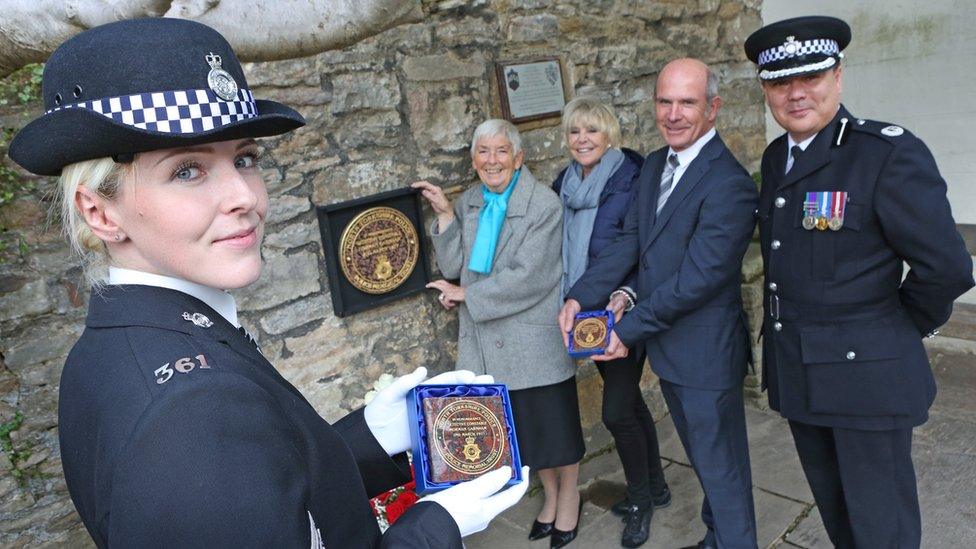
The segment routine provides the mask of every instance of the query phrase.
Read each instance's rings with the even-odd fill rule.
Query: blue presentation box
[[[506,486],[517,484],[522,480],[521,463],[508,389],[505,384],[485,384],[455,385],[436,384],[416,386],[407,396],[413,454],[413,464],[417,495],[424,495],[445,489],[505,465],[512,465],[512,475]]]
[[[569,335],[569,341],[568,352],[572,358],[582,358],[593,355],[603,354],[610,341],[610,334],[614,324],[614,317],[612,312],[607,310],[580,312],[575,315],[573,328]]]

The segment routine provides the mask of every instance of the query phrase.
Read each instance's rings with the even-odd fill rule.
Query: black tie
[[[790,171],[804,151],[799,145],[795,145],[790,148],[791,157],[791,161],[788,168],[787,167],[786,174]]]

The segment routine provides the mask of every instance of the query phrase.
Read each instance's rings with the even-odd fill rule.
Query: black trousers
[[[790,426],[803,469],[814,496],[830,540],[839,549],[857,548],[916,549],[920,546],[921,524],[914,467],[911,456],[912,428],[883,431],[870,431],[825,427],[790,421]]]
[[[627,496],[630,502],[643,506],[651,504],[652,494],[660,494],[666,487],[657,435],[653,418],[643,398],[639,385],[644,365],[644,350],[634,350],[628,357],[608,362],[596,363],[604,384],[602,407],[602,421],[613,436],[627,482]]]

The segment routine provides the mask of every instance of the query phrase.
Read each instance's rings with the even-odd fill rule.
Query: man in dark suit
[[[747,326],[740,291],[740,264],[755,226],[756,187],[716,133],[713,125],[721,105],[715,76],[700,60],[680,59],[669,63],[660,72],[655,91],[657,126],[668,146],[649,154],[642,168],[637,200],[630,209],[620,236],[605,248],[570,291],[559,319],[562,330],[569,332],[575,313],[605,306],[611,292],[621,284],[634,267],[638,267],[636,306],[614,325],[608,349],[593,360],[608,360],[625,356],[635,345],[645,345],[652,369],[661,378],[661,388],[681,440],[705,492],[701,515],[708,532],[699,547],[756,547],[755,518],[741,384],[750,355]]]
[[[765,98],[775,119],[788,133],[771,142],[762,159],[762,189],[758,213],[766,281],[763,347],[764,383],[769,390],[769,404],[789,420],[797,450],[829,537],[836,547],[920,547],[921,525],[911,448],[912,428],[925,422],[937,389],[921,339],[949,319],[953,301],[973,285],[972,262],[952,219],[944,182],[925,143],[899,126],[856,118],[840,104],[842,51],[852,39],[847,23],[831,17],[804,17],[773,23],[753,33],[745,43],[746,54],[757,64]],[[903,278],[903,261],[910,267]]]

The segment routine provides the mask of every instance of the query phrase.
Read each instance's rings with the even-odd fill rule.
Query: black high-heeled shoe
[[[551,535],[554,529],[554,522],[544,523],[534,520],[527,539],[532,540],[537,540],[542,539]]]
[[[576,526],[570,531],[563,531],[558,529],[553,525],[550,537],[550,548],[555,549],[563,547],[573,541],[577,536],[583,503],[582,496],[580,498],[578,514]]]

